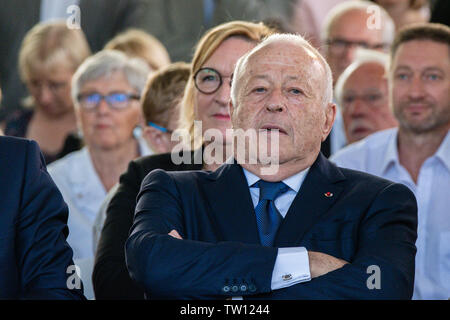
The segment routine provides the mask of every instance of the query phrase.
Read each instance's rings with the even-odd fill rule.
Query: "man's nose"
[[[425,88],[421,78],[419,77],[413,77],[410,83],[410,85],[408,91],[410,97],[414,99],[419,99],[424,97],[425,95]]]
[[[266,104],[266,108],[268,111],[275,112],[280,112],[284,110],[285,108],[285,98],[281,90],[273,90],[269,96],[269,97]]]
[[[352,118],[357,118],[363,116],[366,112],[368,107],[362,99],[358,97],[359,98],[355,98],[354,102],[347,106],[348,110],[349,113]]]
[[[359,47],[355,45],[350,45],[346,50],[344,54],[344,59],[347,63],[348,66],[354,60],[355,50]]]

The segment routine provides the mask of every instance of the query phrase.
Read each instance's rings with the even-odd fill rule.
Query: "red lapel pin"
[[[327,197],[332,197],[333,195],[333,193],[329,192],[327,192],[323,194]]]

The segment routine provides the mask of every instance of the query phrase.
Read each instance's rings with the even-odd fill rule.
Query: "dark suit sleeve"
[[[167,235],[172,229],[176,229],[181,235],[185,234],[184,222],[188,214],[196,215],[194,211],[189,213],[184,212],[181,198],[178,190],[178,186],[168,174],[161,170],[155,170],[144,179],[138,199],[133,227],[129,238],[126,244],[126,261],[131,277],[143,286],[151,298],[162,299],[193,298],[198,299],[221,298],[232,295],[232,293],[222,289],[233,282],[241,283],[245,281],[250,290],[233,295],[243,295],[251,293],[262,293],[269,292],[271,287],[271,276],[277,253],[277,249],[257,245],[234,242],[223,242],[213,243],[190,240],[180,240]]]
[[[391,184],[380,192],[369,208],[367,213],[361,222],[358,233],[358,249],[352,262],[344,267],[307,282],[295,285],[287,288],[274,291],[266,295],[258,295],[251,298],[260,299],[411,299],[413,293],[415,256],[416,252],[415,242],[417,237],[417,207],[414,195],[408,188],[400,184]],[[372,266],[379,267],[379,288],[372,288],[377,284],[374,270]]]
[[[25,173],[20,212],[17,223],[17,247],[16,251],[17,263],[20,267],[20,279],[23,290],[20,298],[27,299],[83,299],[82,288],[68,289],[71,273],[67,273],[68,267],[73,264],[72,258],[73,254],[72,250],[66,241],[68,230],[67,226],[68,210],[59,191],[46,170],[43,158],[35,142],[30,142],[27,149]]]
[[[125,262],[125,253],[124,249],[125,243],[129,235],[129,231],[132,225],[134,213],[136,205],[136,197],[139,191],[142,178],[138,165],[132,161],[129,165],[128,170],[121,176],[118,188],[107,207],[106,218],[101,234],[97,250],[93,274],[93,283],[96,299],[144,299],[144,290],[135,283],[130,277]]]

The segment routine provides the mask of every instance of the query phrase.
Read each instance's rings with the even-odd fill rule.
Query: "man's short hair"
[[[391,63],[400,45],[406,42],[417,40],[429,40],[440,43],[447,44],[450,50],[450,27],[442,24],[434,23],[420,23],[416,24],[409,25],[400,29],[396,36],[392,45],[390,54],[391,56]]]
[[[392,19],[385,9],[375,3],[369,1],[363,0],[353,0],[351,1],[346,1],[335,6],[330,11],[326,16],[321,30],[321,37],[322,43],[326,43],[327,40],[329,40],[329,36],[332,28],[336,21],[344,14],[351,11],[357,10],[365,12],[369,15],[369,10],[372,8],[376,8],[380,11],[381,25],[383,29],[383,42],[389,45],[393,42],[395,31],[395,25]]]
[[[255,47],[244,55],[237,61],[233,75],[233,79],[230,94],[233,105],[237,107],[237,102],[239,87],[237,79],[240,79],[246,67],[249,57],[253,55],[257,51],[275,42],[285,42],[298,45],[316,56],[320,61],[322,65],[326,80],[325,87],[322,95],[322,104],[325,108],[327,104],[332,102],[333,94],[333,85],[332,72],[329,65],[326,60],[317,49],[312,46],[309,42],[300,35],[296,34],[289,34],[285,33],[283,34],[273,34],[269,36]]]
[[[336,82],[334,90],[337,103],[341,110],[342,110],[343,101],[342,103],[343,95],[343,91],[345,84],[352,74],[358,69],[362,66],[366,64],[377,64],[383,67],[386,73],[389,62],[389,55],[385,53],[373,50],[360,48],[356,50],[355,57],[353,61],[341,74]]]

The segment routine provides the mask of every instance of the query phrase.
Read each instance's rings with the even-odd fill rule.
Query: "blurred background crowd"
[[[346,146],[359,141],[378,131],[397,127],[399,123],[391,108],[386,74],[390,61],[389,53],[397,30],[409,25],[428,22],[449,25],[450,13],[449,0],[124,0],[0,0],[0,85],[1,89],[0,128],[3,134],[35,140],[41,148],[51,175],[69,208],[69,236],[67,240],[74,252],[74,261],[81,269],[86,295],[89,299],[126,297],[142,297],[142,293],[131,285],[114,296],[100,275],[92,280],[94,268],[100,268],[106,254],[118,258],[116,280],[128,282],[123,253],[114,251],[102,234],[105,218],[110,233],[120,233],[118,223],[107,217],[121,177],[131,161],[143,156],[168,153],[175,147],[170,135],[177,129],[182,128],[192,131],[193,120],[202,120],[204,130],[210,128],[225,129],[230,127],[228,111],[229,89],[227,85],[237,59],[252,47],[247,40],[258,41],[270,33],[299,33],[319,49],[330,65],[333,74],[334,100],[339,110],[335,124],[329,138],[323,142],[322,151],[328,158]],[[208,30],[235,20],[258,23],[259,28],[230,24],[221,36],[206,36]],[[227,39],[226,32],[246,38]],[[450,284],[442,284],[444,290],[450,290]],[[450,275],[448,260],[446,266],[446,274]],[[428,298],[425,293],[415,298]],[[117,244],[117,248],[123,247],[123,241]],[[214,170],[203,165],[203,170]],[[185,169],[200,169],[193,166]]]

